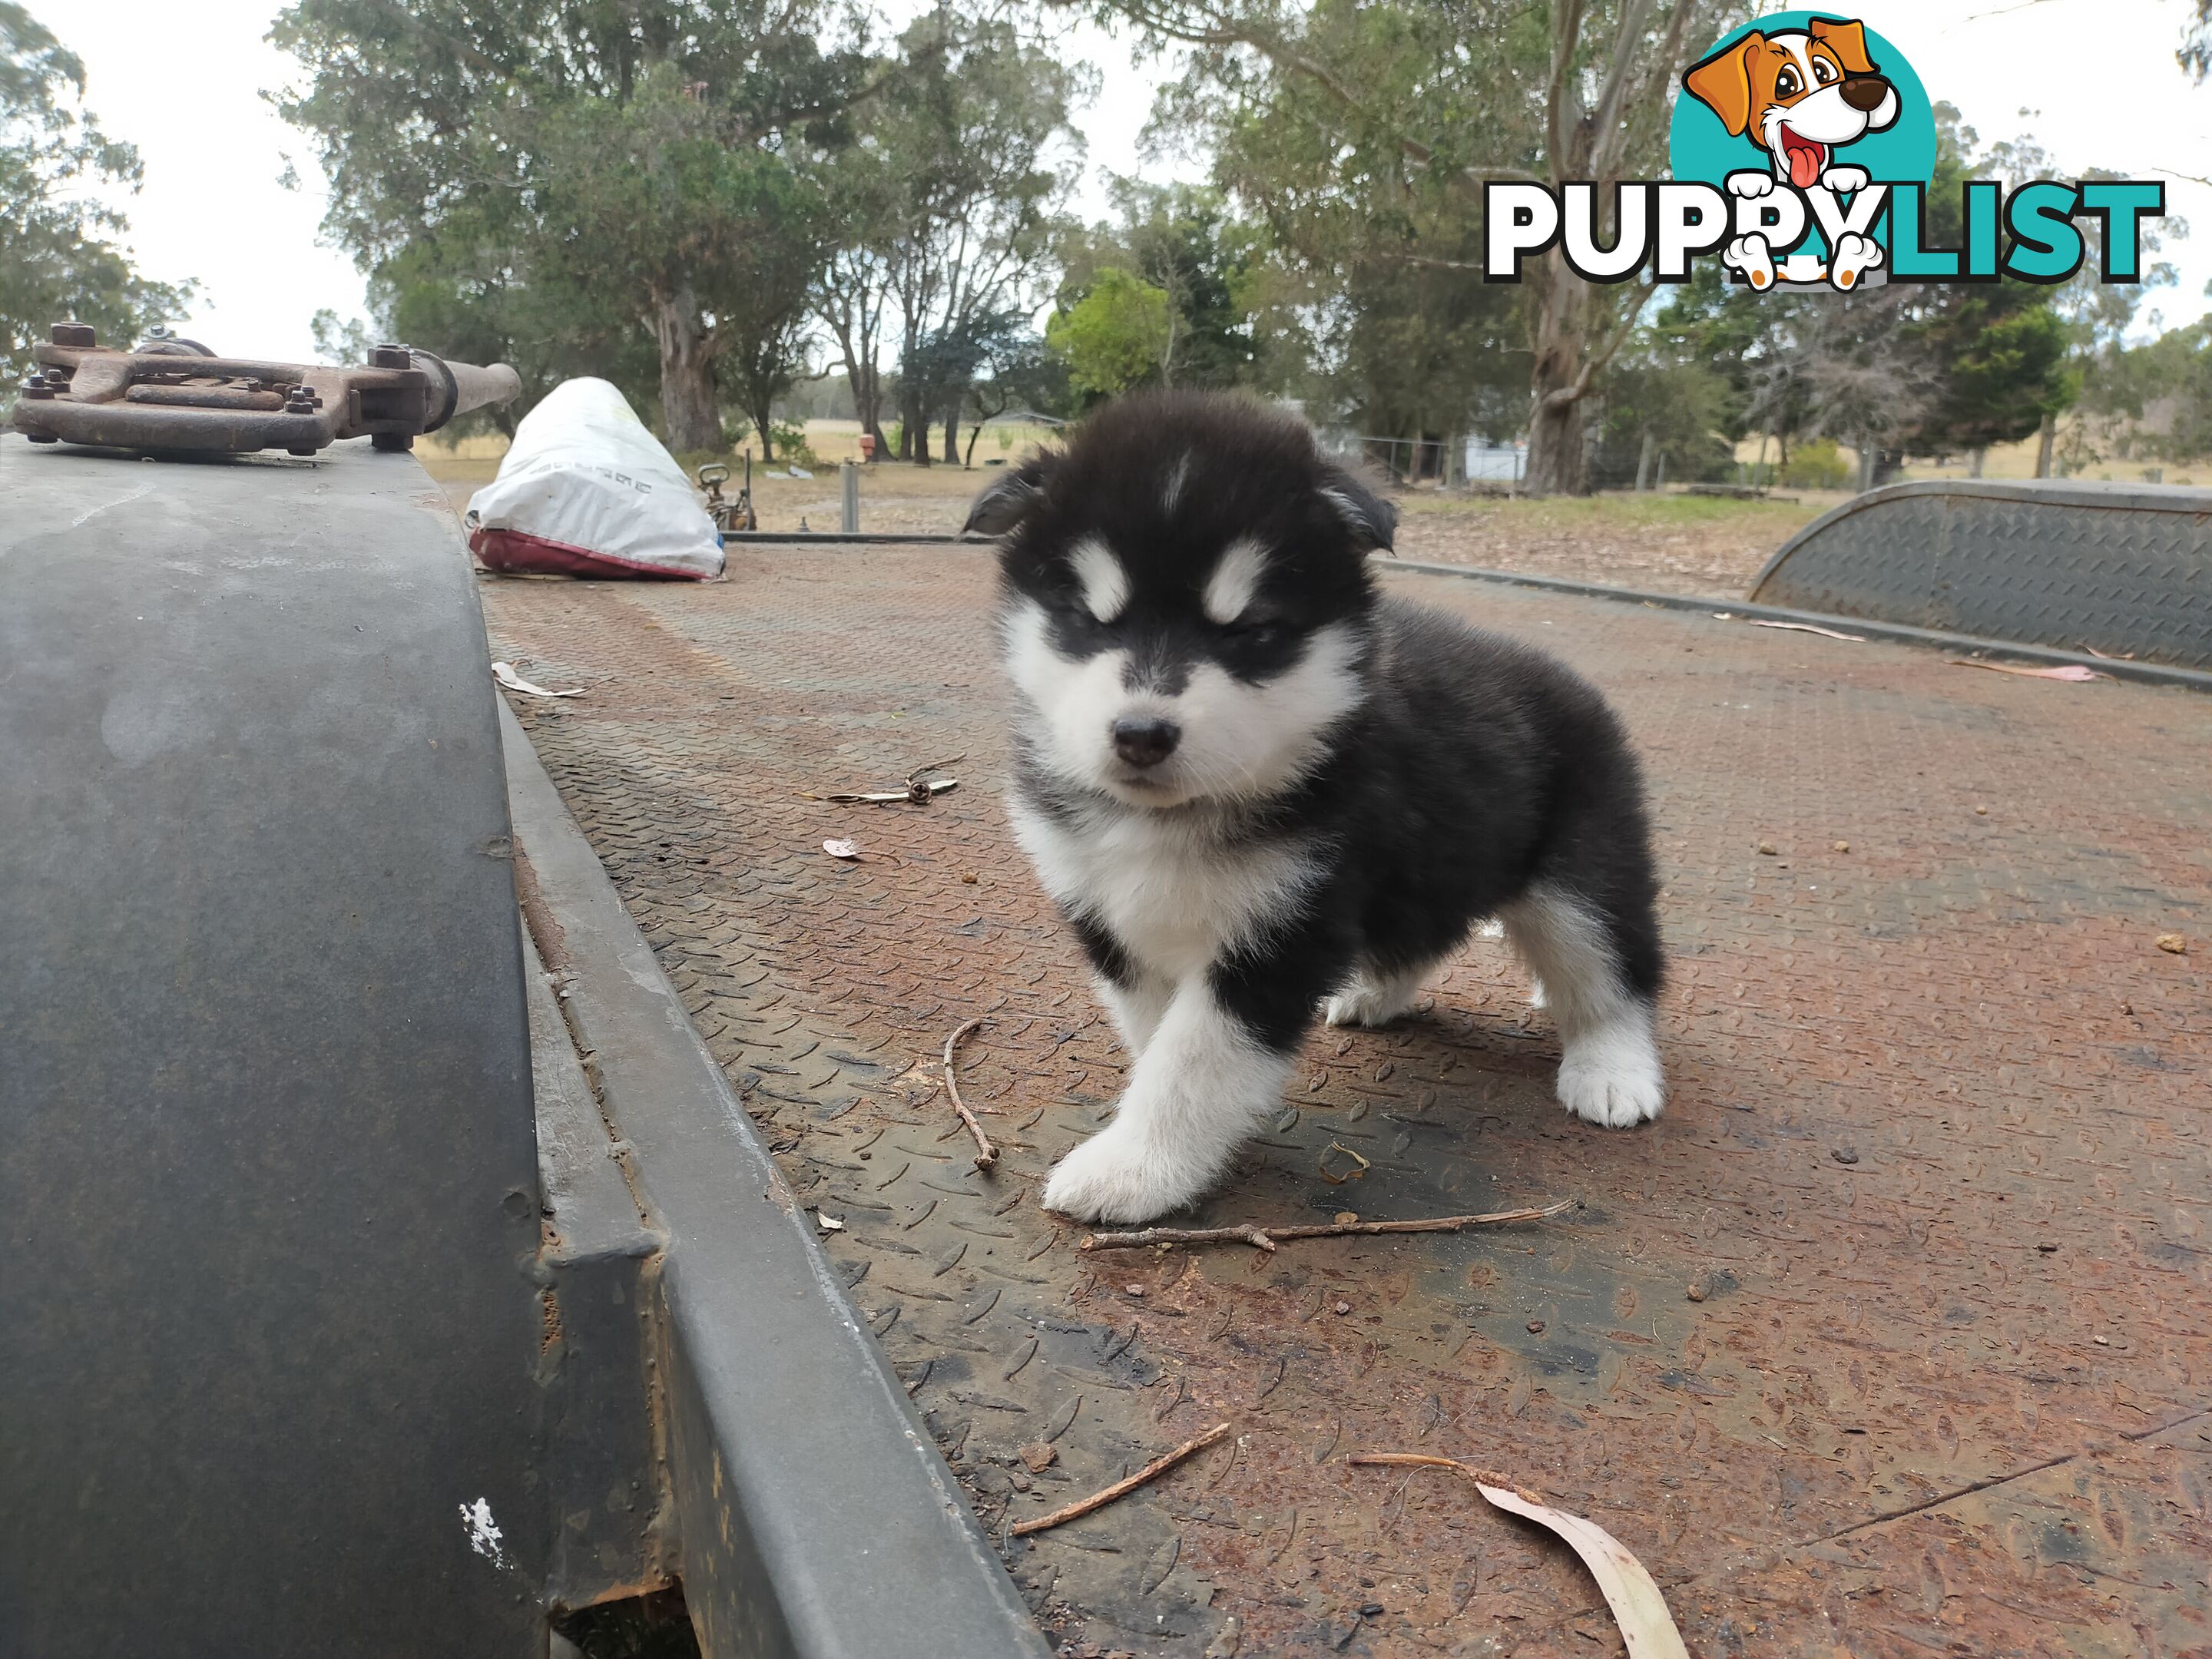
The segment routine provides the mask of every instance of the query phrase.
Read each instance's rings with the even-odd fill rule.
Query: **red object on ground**
[[[584,577],[664,579],[682,581],[707,580],[705,573],[691,573],[631,562],[515,531],[479,527],[469,535],[469,548],[486,568],[504,574],[555,574]]]

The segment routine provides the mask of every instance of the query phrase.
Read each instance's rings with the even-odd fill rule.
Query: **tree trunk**
[[[923,467],[932,465],[930,445],[930,423],[918,394],[906,393],[902,398],[899,459]]]
[[[981,419],[972,427],[963,461],[963,469],[973,469],[973,452],[982,428],[982,423]]]
[[[1967,477],[1978,480],[1983,477],[1986,454],[1986,448],[1978,446],[1970,449],[1968,456]]]
[[[959,465],[962,459],[958,442],[959,408],[957,403],[944,415],[944,446],[943,459],[947,465]]]
[[[1578,398],[1554,404],[1541,398],[1530,424],[1523,492],[1532,496],[1587,494],[1581,401]]]
[[[2039,426],[2038,454],[2034,476],[2039,479],[2049,478],[2051,475],[2055,434],[2055,414],[2047,411],[2043,414]]]
[[[1647,493],[1651,488],[1650,480],[1656,441],[1653,434],[1647,429],[1643,435],[1639,453],[1635,486],[1635,493]]]
[[[654,321],[660,364],[660,397],[669,450],[676,453],[721,451],[726,443],[715,394],[714,365],[695,298],[687,286],[656,304]]]
[[[1529,272],[1535,287],[1534,359],[1531,383],[1533,399],[1524,491],[1532,496],[1588,493],[1582,404],[1595,367],[1589,361],[1593,343],[1587,338],[1589,289],[1567,271],[1556,248]]]

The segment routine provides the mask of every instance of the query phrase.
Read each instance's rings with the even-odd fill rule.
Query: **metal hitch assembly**
[[[398,343],[379,344],[366,368],[346,368],[221,357],[196,342],[161,334],[129,352],[99,347],[93,327],[74,322],[57,324],[33,353],[40,367],[24,381],[11,424],[30,441],[173,453],[240,454],[277,448],[295,456],[313,456],[337,441],[368,435],[379,451],[406,451],[416,436],[437,431],[459,416],[520,396],[520,376],[507,364],[476,367]]]

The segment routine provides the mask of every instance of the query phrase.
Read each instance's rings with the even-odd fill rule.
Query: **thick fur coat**
[[[1318,450],[1304,423],[1246,399],[1184,394],[1127,399],[1094,416],[1060,451],[1033,459],[979,498],[969,526],[1000,537],[1000,634],[1014,699],[1013,823],[1021,843],[1080,941],[1133,1064],[1114,1121],[1056,1168],[1043,1202],[1077,1218],[1139,1223],[1193,1202],[1220,1177],[1243,1138],[1279,1102],[1294,1054],[1314,1021],[1380,1025],[1410,1010],[1422,981],[1485,919],[1498,918],[1535,976],[1563,1036],[1559,1098],[1589,1121],[1624,1127],[1657,1115],[1664,1096],[1651,1019],[1662,967],[1641,779],[1618,722],[1596,690],[1551,656],[1377,591],[1366,555],[1392,542],[1395,511]]]

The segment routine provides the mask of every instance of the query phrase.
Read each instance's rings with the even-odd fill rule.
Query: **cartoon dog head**
[[[1867,56],[1863,25],[1858,21],[1814,18],[1805,31],[1753,32],[1692,66],[1684,75],[1685,88],[1718,113],[1731,136],[1748,135],[1770,153],[1777,176],[1803,190],[1819,182],[1832,161],[1834,149],[1893,124],[1900,109],[1897,92]]]

